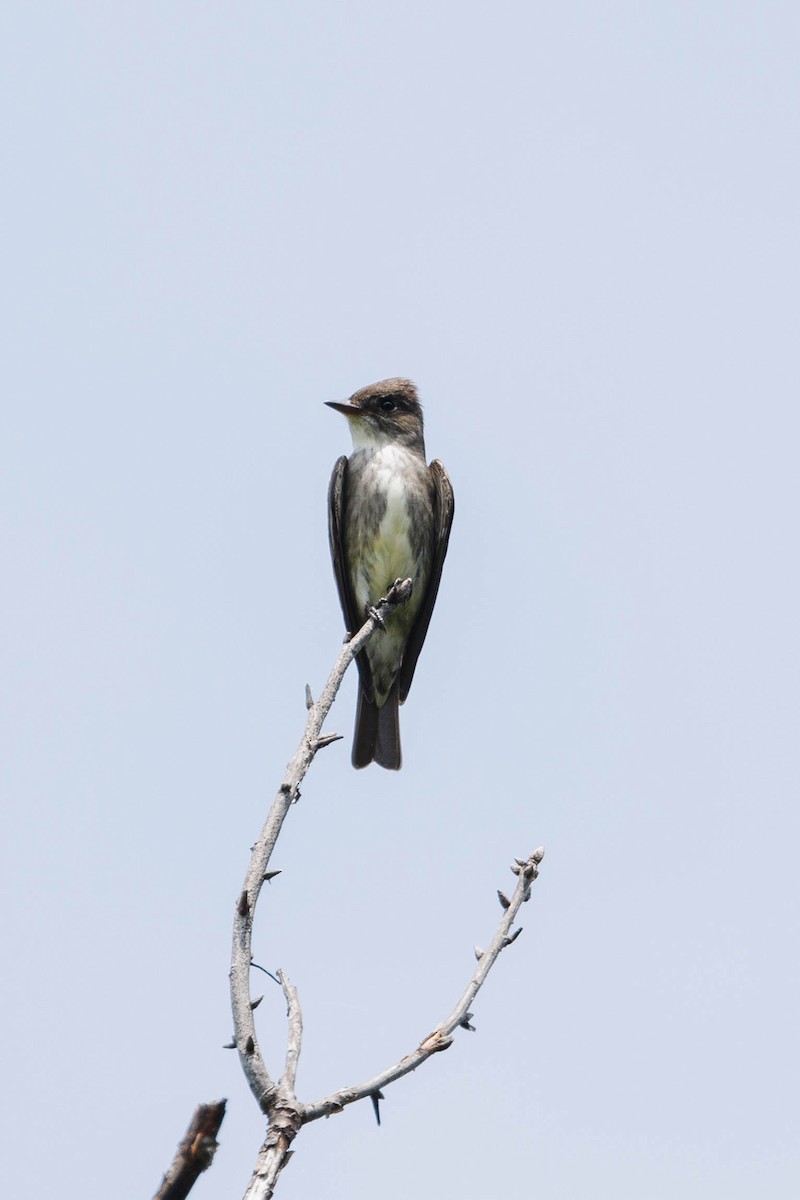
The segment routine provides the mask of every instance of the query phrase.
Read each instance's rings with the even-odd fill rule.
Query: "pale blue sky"
[[[263,1127],[227,1041],[230,920],[251,845],[302,728],[304,683],[318,691],[338,649],[342,626],[326,545],[326,487],[333,460],[350,445],[344,421],[322,405],[390,373],[415,378],[426,406],[428,453],[444,460],[456,489],[456,520],[438,608],[402,720],[405,765],[400,775],[349,768],[355,680],[349,679],[328,725],[346,737],[317,760],[285,832],[254,936],[257,958],[298,984],[307,1029],[297,1088],[307,1101],[380,1069],[416,1045],[451,1008],[498,917],[495,889],[513,884],[507,865],[543,842],[548,851],[520,939],[500,962],[475,1008],[477,1031],[388,1091],[380,1131],[367,1104],[303,1131],[281,1197],[527,1199],[530,1195],[655,1200],[797,1196],[798,968],[798,278],[800,16],[795,3],[205,3],[8,3],[0,11],[3,170],[2,668],[5,1190],[27,1198],[53,1173],[62,1198],[151,1195],[197,1101],[230,1098],[220,1152],[196,1200],[243,1192]],[[273,1069],[283,1057],[283,1000],[267,979],[258,1028]]]

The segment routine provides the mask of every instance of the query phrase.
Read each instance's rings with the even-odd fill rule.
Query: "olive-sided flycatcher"
[[[379,601],[397,579],[412,578],[412,598],[389,617],[385,631],[378,630],[358,657],[359,689],[352,762],[357,769],[375,761],[388,770],[401,768],[398,705],[405,702],[428,628],[439,585],[454,512],[453,491],[445,469],[438,460],[426,465],[422,410],[414,383],[402,378],[390,378],[356,391],[346,403],[326,402],[349,419],[354,453],[336,461],[329,488],[329,537],[336,583],[347,629],[354,634],[365,622],[368,609]]]

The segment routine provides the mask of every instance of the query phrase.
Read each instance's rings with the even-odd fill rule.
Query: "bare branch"
[[[267,1132],[244,1200],[270,1200],[282,1170],[292,1155],[291,1145],[303,1124],[342,1110],[346,1106],[369,1096],[380,1124],[379,1102],[384,1098],[382,1088],[412,1071],[433,1054],[449,1048],[457,1029],[473,1030],[471,1004],[502,950],[514,941],[522,930],[511,930],[521,904],[528,899],[544,850],[536,850],[527,860],[515,859],[516,888],[511,899],[498,892],[504,915],[487,950],[475,946],[477,965],[461,998],[447,1018],[429,1034],[413,1052],[369,1081],[341,1090],[312,1104],[301,1104],[295,1093],[297,1069],[302,1040],[302,1017],[297,991],[281,969],[276,973],[287,1003],[288,1034],[284,1070],[277,1084],[270,1076],[257,1042],[253,1012],[259,1001],[250,996],[250,971],[258,965],[252,961],[252,932],[256,906],[264,882],[280,873],[268,870],[270,859],[288,811],[300,796],[299,788],[318,750],[337,739],[337,735],[320,733],[348,667],[388,615],[411,595],[411,580],[398,580],[388,593],[369,613],[364,626],[345,644],[318,701],[314,702],[310,689],[306,687],[307,720],[301,741],[274,799],[258,841],[253,847],[244,885],[236,904],[230,979],[235,1044],[250,1087],[268,1121]]]
[[[176,1152],[175,1158],[164,1177],[154,1200],[185,1200],[200,1174],[210,1166],[217,1147],[216,1138],[225,1114],[226,1100],[199,1106]]]
[[[288,1032],[287,1048],[284,1072],[281,1081],[293,1094],[295,1085],[298,1061],[300,1053],[302,1040],[302,1016],[296,987],[292,985],[283,971],[279,970],[278,974],[287,1004]]]
[[[291,1153],[289,1147],[300,1126],[299,1107],[293,1089],[302,1028],[296,993],[282,976],[281,980],[289,1007],[289,1042],[284,1073],[278,1085],[272,1080],[257,1042],[250,989],[250,971],[252,960],[252,931],[256,905],[265,879],[275,877],[267,868],[281,828],[292,804],[299,798],[299,788],[318,750],[333,739],[321,736],[322,726],[332,706],[346,670],[376,630],[397,607],[410,599],[412,580],[398,580],[369,614],[361,630],[344,645],[318,701],[314,702],[310,689],[306,688],[307,721],[299,746],[288,766],[261,833],[253,848],[242,891],[237,902],[234,923],[230,981],[235,1043],[246,1079],[261,1109],[269,1119],[268,1132],[246,1194],[249,1200],[266,1200]]]
[[[463,994],[449,1016],[430,1033],[412,1053],[370,1080],[341,1090],[313,1104],[304,1105],[300,1113],[303,1124],[342,1110],[345,1106],[376,1094],[389,1084],[414,1070],[433,1054],[447,1049],[453,1043],[453,1035],[459,1027],[469,1028],[470,1006],[502,950],[514,941],[519,931],[512,935],[510,931],[520,907],[530,896],[531,884],[538,874],[538,868],[545,851],[540,848],[519,866],[517,886],[512,897],[508,902],[491,943],[480,955],[477,966]]]

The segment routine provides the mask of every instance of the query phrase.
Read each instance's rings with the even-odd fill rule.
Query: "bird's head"
[[[335,401],[326,402],[329,406],[347,417],[352,434],[354,449],[374,449],[393,444],[424,453],[422,409],[415,385],[408,379],[393,377],[367,386],[354,393],[346,403]]]

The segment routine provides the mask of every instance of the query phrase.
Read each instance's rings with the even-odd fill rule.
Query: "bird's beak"
[[[348,403],[330,401],[324,403],[328,406],[348,417],[354,417],[360,414],[361,410],[357,407]]]

